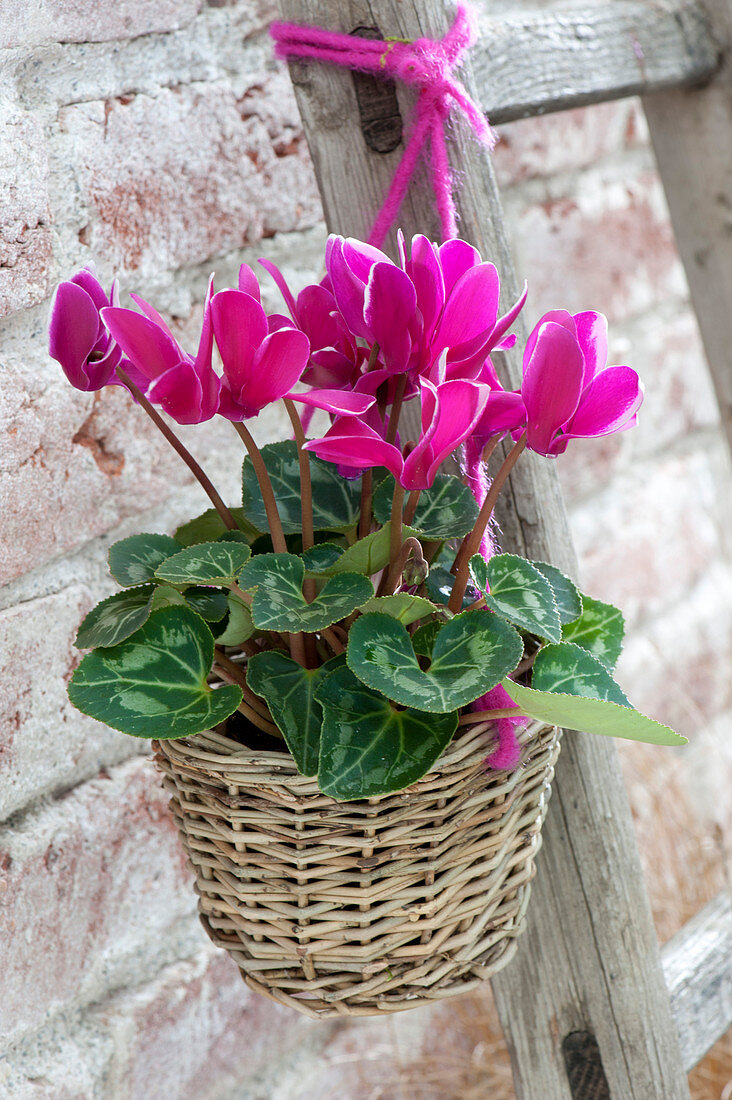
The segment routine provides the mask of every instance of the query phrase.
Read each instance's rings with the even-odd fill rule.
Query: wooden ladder
[[[689,1096],[687,1073],[732,1023],[732,937],[729,898],[720,896],[696,917],[660,953],[645,889],[625,790],[612,740],[565,733],[525,931],[516,958],[491,983],[511,1056],[518,1100],[678,1100]],[[482,20],[480,38],[463,73],[467,87],[495,123],[631,95],[641,95],[727,432],[732,433],[732,69],[723,56],[732,46],[732,8],[729,0],[706,12],[697,1],[673,0],[613,0],[602,5]],[[365,238],[400,158],[401,118],[410,116],[412,93],[320,64],[293,63],[290,68],[330,230]],[[515,470],[501,518],[504,548],[552,562],[572,575],[577,567],[553,465],[533,455]],[[442,0],[281,0],[282,18],[341,31],[411,38],[443,36],[454,10]],[[491,161],[461,123],[452,128],[451,157],[460,170],[460,233],[498,266],[507,308],[518,292]],[[430,189],[417,183],[403,205],[399,221],[408,239],[414,231],[439,236]],[[508,352],[499,367],[511,389],[521,384],[521,357]]]

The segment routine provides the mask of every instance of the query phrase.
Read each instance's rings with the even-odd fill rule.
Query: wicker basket
[[[277,752],[254,752],[215,731],[155,745],[180,834],[196,875],[201,920],[213,941],[233,956],[248,986],[312,1017],[379,1014],[407,1009],[464,992],[496,972],[512,958],[523,925],[558,746],[557,729],[534,724],[522,734],[522,760],[515,772],[485,772],[484,759],[494,740],[486,726],[463,727],[430,773],[404,792],[356,802],[338,803],[320,793],[314,781],[298,775],[291,757]]]

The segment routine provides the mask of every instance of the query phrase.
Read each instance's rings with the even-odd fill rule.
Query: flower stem
[[[407,384],[407,376],[404,372],[397,382],[395,394],[388,423],[388,427],[386,437],[386,442],[390,444],[395,443],[402,406]]]
[[[469,535],[465,537],[458,552],[453,568],[456,572],[456,580],[450,598],[448,607],[454,614],[460,609],[467,584],[470,559],[479,549],[483,534],[489,522],[500,492],[517,460],[526,445],[526,433],[524,432],[508,454],[493,481],[484,501],[475,525]]]
[[[292,425],[298,449],[298,455],[300,474],[301,492],[302,536],[303,550],[309,549],[314,543],[313,501],[310,468],[310,461],[308,453],[303,449],[306,441],[301,419],[293,401],[289,398],[285,397],[283,401]]]
[[[360,508],[360,516],[358,532],[358,537],[363,538],[370,533],[372,513],[373,470],[370,468],[363,472],[362,478]]]
[[[414,518],[421,492],[422,491],[418,489],[410,492],[404,512],[404,523],[408,526],[411,524]]]
[[[242,422],[232,421],[233,426],[243,441],[250,457],[259,485],[271,534],[274,550],[278,553],[287,553],[287,548],[275,497],[270,478],[260,451],[251,434]]]
[[[396,571],[399,567],[402,544],[402,513],[405,491],[399,482],[395,481],[394,491],[392,501],[390,539],[390,549],[389,568],[384,570],[377,594],[390,593],[393,589],[393,584],[396,579]]]
[[[517,717],[525,714],[520,706],[514,706],[489,710],[477,711],[465,714],[459,717],[458,722],[459,725],[466,725],[475,724],[484,721],[509,717]]]
[[[238,526],[232,514],[201,467],[166,422],[124,371],[117,367],[117,377],[129,390],[131,394],[182,459],[205,491],[226,527],[230,530],[237,530]]]

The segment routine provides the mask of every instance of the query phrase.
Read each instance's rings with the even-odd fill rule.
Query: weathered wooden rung
[[[672,1014],[678,1030],[683,1061],[687,1071],[697,1065],[712,1046],[732,1025],[732,907],[727,893],[721,893],[684,926],[662,949],[662,965],[671,1001]]]
[[[630,0],[585,9],[551,10],[493,18],[481,17],[479,38],[470,55],[477,96],[492,122],[498,123],[632,95],[705,82],[718,69],[721,52],[698,0],[674,0],[664,3]]]

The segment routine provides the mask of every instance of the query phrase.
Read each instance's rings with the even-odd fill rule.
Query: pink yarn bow
[[[280,59],[308,58],[357,70],[399,79],[420,89],[415,118],[403,156],[369,237],[369,243],[380,246],[396,219],[421,153],[429,140],[431,148],[430,171],[444,240],[455,237],[457,233],[453,185],[444,133],[444,124],[454,104],[461,109],[479,140],[491,151],[497,139],[480,108],[453,74],[476,37],[474,14],[467,5],[459,3],[452,27],[441,41],[424,38],[411,42],[366,39],[291,23],[274,23],[269,30],[276,43],[275,52]]]

